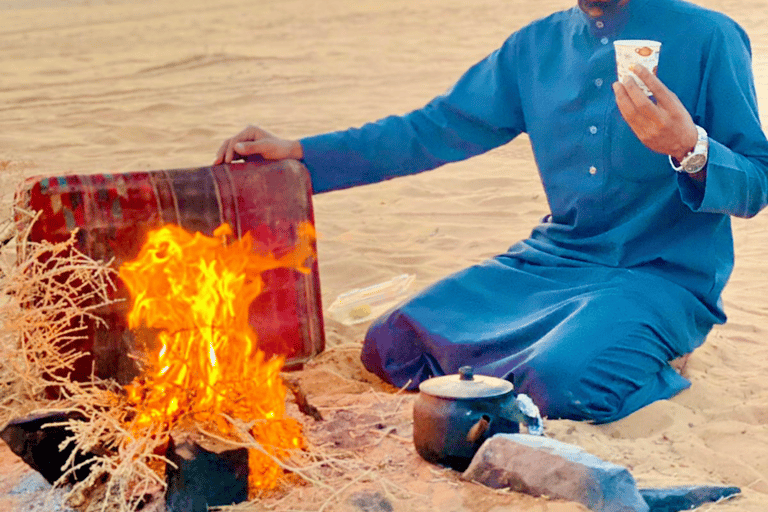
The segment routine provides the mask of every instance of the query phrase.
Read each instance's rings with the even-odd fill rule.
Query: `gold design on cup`
[[[646,46],[644,47],[635,49],[636,52],[643,57],[647,57],[651,55],[654,51],[652,49]]]

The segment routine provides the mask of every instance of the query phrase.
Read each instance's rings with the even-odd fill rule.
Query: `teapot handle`
[[[481,439],[488,430],[490,425],[490,418],[484,414],[469,430],[466,437],[466,441],[474,445],[479,439]]]

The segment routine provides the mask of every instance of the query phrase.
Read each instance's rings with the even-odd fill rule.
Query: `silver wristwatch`
[[[675,171],[691,174],[697,173],[703,169],[707,163],[709,142],[708,134],[703,128],[696,126],[698,134],[698,138],[693,150],[687,154],[679,164],[671,155],[669,159],[671,165]]]

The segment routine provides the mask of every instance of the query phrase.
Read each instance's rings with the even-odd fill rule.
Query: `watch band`
[[[669,158],[669,162],[671,166],[675,171],[680,172],[684,172],[683,169],[682,165],[674,158],[670,155],[667,157]]]
[[[708,152],[709,140],[707,132],[698,125],[696,127],[698,135],[697,141],[694,147],[681,162],[678,162],[669,154],[669,162],[673,169],[678,172],[692,174],[699,172],[705,167],[708,159]]]

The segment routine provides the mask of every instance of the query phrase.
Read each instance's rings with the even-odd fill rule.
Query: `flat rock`
[[[506,488],[535,496],[544,496],[581,503],[595,512],[649,512],[649,507],[638,491],[634,478],[626,468],[605,461],[584,451],[579,447],[548,438],[523,434],[498,434],[485,441],[462,476],[466,480],[478,482],[493,488]]]

